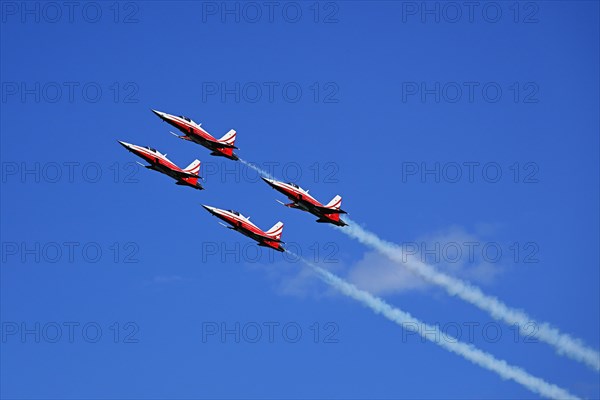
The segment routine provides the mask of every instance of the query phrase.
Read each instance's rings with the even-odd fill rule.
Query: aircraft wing
[[[199,176],[197,175],[191,174],[186,172],[174,170],[171,170],[175,175],[181,178],[187,178],[185,177],[194,178],[199,178]]]
[[[337,209],[320,206],[315,205],[306,201],[302,201],[303,205],[310,209],[319,213],[326,214],[347,214],[347,212],[341,209]],[[299,200],[295,199],[289,198],[292,200],[296,202]]]
[[[316,206],[313,205],[312,207],[322,213],[327,214],[347,214],[347,212],[341,209],[336,209],[324,207]]]
[[[265,240],[274,242],[285,243],[282,240],[271,237],[253,232],[248,229],[235,226],[236,225],[230,226],[222,224],[224,226],[225,226],[230,229],[239,231],[256,241],[260,242]]]
[[[216,140],[212,140],[206,139],[206,141],[210,142],[214,147],[219,148],[224,148],[239,149],[236,146],[225,143],[220,142]]]
[[[265,240],[274,242],[285,243],[282,240],[263,235],[248,231],[248,234],[254,239],[258,241],[260,241]]]
[[[197,134],[191,134],[187,131],[184,136],[181,136],[173,132],[169,132],[173,135],[180,139],[187,140],[191,140],[189,136],[198,136],[204,140],[206,142],[210,143],[213,147],[218,148],[227,148],[238,149],[236,146],[221,142],[217,140],[213,140],[205,138],[202,137]]]

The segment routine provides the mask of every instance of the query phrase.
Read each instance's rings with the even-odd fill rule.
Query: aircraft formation
[[[336,195],[326,206],[317,200],[304,189],[292,182],[287,183],[268,178],[261,177],[268,185],[288,198],[291,202],[287,204],[277,200],[281,204],[287,207],[301,210],[312,214],[319,218],[315,222],[333,224],[339,226],[347,225],[339,216],[347,212],[341,209],[342,196]],[[198,144],[210,150],[212,155],[224,157],[234,161],[240,160],[233,150],[239,149],[235,146],[236,132],[233,128],[218,140],[197,123],[185,116],[178,116],[155,110],[150,110],[165,122],[182,132],[183,136],[170,132],[178,138]],[[141,146],[121,141],[117,141],[129,151],[146,161],[149,165],[139,164],[147,168],[164,174],[176,180],[177,185],[186,186],[199,190],[204,190],[203,186],[199,183],[201,162],[197,159],[183,169],[167,158],[167,154],[163,154],[150,146]],[[286,251],[282,246],[281,236],[284,224],[280,221],[267,231],[260,229],[246,217],[237,211],[221,209],[206,205],[202,205],[206,210],[216,217],[225,222],[220,224],[230,229],[235,230],[257,242],[259,246],[267,247],[281,252]]]

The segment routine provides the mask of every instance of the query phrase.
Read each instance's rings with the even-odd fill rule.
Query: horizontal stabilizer
[[[190,173],[183,171],[172,171],[174,174],[181,178],[198,178],[198,175]]]
[[[238,149],[239,148],[233,145],[228,144],[219,142],[214,142],[214,146],[218,148],[236,149]]]
[[[175,183],[176,185],[185,186],[189,186],[198,190],[204,190],[204,187],[196,182],[197,183],[191,183],[184,181],[176,181]]]
[[[233,152],[233,148],[237,148],[236,147],[230,148],[225,147],[217,149],[209,154],[216,156],[220,156],[228,158],[229,159],[236,160],[240,159]]]
[[[347,212],[341,209],[330,208],[324,207],[316,207],[318,210],[324,213],[329,214],[347,214]]]
[[[264,242],[259,242],[257,245],[261,247],[266,247],[280,252],[284,252],[286,250],[280,245],[276,247],[275,247],[271,245],[263,243]]]
[[[330,223],[339,226],[344,227],[342,226],[347,226],[348,224],[342,220],[338,218],[337,220],[333,219],[327,220],[329,219],[320,218],[316,220],[316,222],[321,223]]]

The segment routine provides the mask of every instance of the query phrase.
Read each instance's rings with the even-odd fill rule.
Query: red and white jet
[[[286,204],[277,200],[280,203],[288,207],[306,211],[318,217],[316,222],[323,223],[330,223],[339,226],[344,226],[348,225],[344,221],[340,219],[340,214],[348,214],[340,208],[342,199],[338,194],[326,205],[324,205],[311,196],[308,192],[297,185],[293,183],[286,183],[275,180],[262,177],[263,180],[273,188],[288,197],[293,203]]]
[[[217,139],[211,135],[198,124],[189,118],[184,116],[177,116],[155,110],[151,111],[166,122],[183,132],[185,136],[174,135],[181,139],[191,141],[207,148],[212,151],[211,155],[222,156],[234,160],[238,160],[237,155],[233,153],[233,149],[238,149],[234,144],[236,137],[236,131],[232,129],[221,138]]]
[[[224,221],[231,226],[223,224],[222,225],[237,231],[258,242],[258,246],[268,247],[281,252],[285,251],[281,245],[282,241],[280,239],[283,229],[283,223],[280,221],[275,224],[272,228],[265,232],[252,223],[249,218],[244,216],[238,212],[233,210],[224,210],[214,207],[203,205],[205,209],[215,216]]]
[[[150,163],[146,168],[160,172],[176,179],[176,184],[179,185],[189,186],[202,191],[203,187],[198,183],[200,166],[200,161],[196,159],[186,168],[182,169],[168,159],[166,154],[161,153],[155,149],[150,147],[144,147],[120,141],[118,142],[129,151]],[[144,166],[143,164],[139,163],[140,165]]]

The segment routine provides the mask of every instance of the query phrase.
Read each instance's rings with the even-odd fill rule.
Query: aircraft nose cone
[[[214,212],[214,208],[206,205],[202,205],[203,209],[204,208],[212,214]]]
[[[153,112],[153,113],[161,118],[163,118],[164,114],[164,113],[161,112],[153,109],[150,110]]]
[[[121,141],[118,141],[119,145],[120,144],[127,149],[129,149],[131,145],[131,144]]]
[[[267,183],[268,184],[272,186],[274,185],[274,184],[273,180],[266,178],[262,176],[261,175],[261,179]]]

